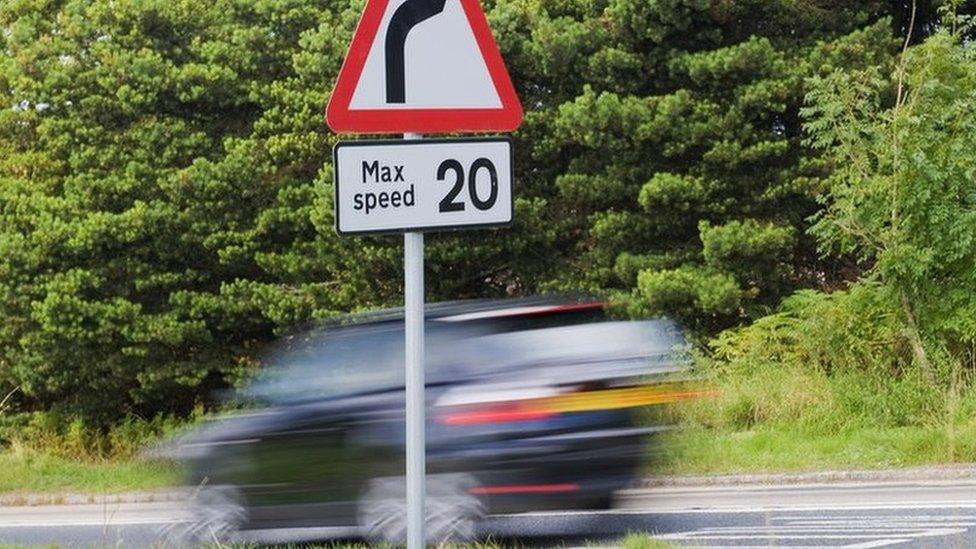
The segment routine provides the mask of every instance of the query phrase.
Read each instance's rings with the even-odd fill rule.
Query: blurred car
[[[471,538],[483,515],[550,509],[607,508],[614,492],[632,481],[642,459],[646,437],[655,427],[642,427],[634,418],[637,408],[686,396],[670,380],[684,369],[681,331],[670,321],[614,322],[607,319],[601,302],[550,298],[434,304],[427,307],[427,531],[432,541]],[[349,318],[334,326],[285,339],[282,350],[268,360],[270,367],[242,396],[261,405],[254,411],[213,421],[180,442],[179,453],[189,468],[188,484],[199,487],[198,506],[188,532],[208,539],[236,530],[265,531],[300,528],[347,537],[361,535],[373,541],[399,542],[406,537],[404,464],[404,339],[402,311],[388,312]]]

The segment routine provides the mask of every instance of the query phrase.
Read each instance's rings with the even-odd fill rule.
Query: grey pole
[[[425,545],[425,478],[426,470],[425,433],[425,374],[424,247],[424,234],[420,232],[407,232],[404,236],[405,307],[406,393],[406,493],[407,515],[407,549],[423,549]],[[403,139],[422,139],[420,134],[406,133]]]

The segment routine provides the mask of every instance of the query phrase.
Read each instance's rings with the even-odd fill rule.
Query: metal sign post
[[[341,235],[404,233],[404,265],[407,548],[425,548],[426,454],[425,450],[424,231],[469,229],[510,225],[514,215],[512,143],[509,139],[495,138],[422,140],[418,132],[439,133],[514,131],[522,123],[523,111],[479,0],[368,0],[327,107],[326,118],[330,128],[338,133],[403,133],[404,141],[363,141],[338,143],[334,149],[336,231]]]
[[[404,233],[405,376],[407,535],[409,549],[422,549],[425,539],[425,443],[424,256],[424,231],[507,226],[512,222],[514,211],[514,183],[512,141],[503,137],[423,140],[420,134],[406,133],[403,140],[374,140],[337,143],[334,149],[336,231],[341,235]]]
[[[406,375],[406,466],[407,548],[412,549],[425,548],[425,476],[426,472],[425,391],[425,327],[424,232],[406,232],[404,236],[404,264],[405,284],[404,288]],[[420,134],[404,134],[404,139],[421,139]]]

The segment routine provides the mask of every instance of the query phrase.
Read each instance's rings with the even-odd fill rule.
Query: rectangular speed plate
[[[513,166],[511,141],[506,138],[483,138],[479,139],[462,139],[340,142],[334,149],[336,229],[339,234],[387,233],[413,231],[429,231],[509,225],[513,218]]]

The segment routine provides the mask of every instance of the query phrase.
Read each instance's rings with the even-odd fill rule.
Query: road
[[[632,532],[646,532],[678,545],[701,547],[838,547],[861,549],[881,547],[976,548],[976,481],[946,481],[839,483],[825,485],[685,487],[656,488],[621,493],[615,510],[599,512],[534,513],[491,517],[484,526],[484,533],[503,540],[515,540],[529,546],[569,546],[595,542],[612,546],[612,541]],[[64,547],[146,547],[158,541],[157,531],[186,517],[187,507],[179,502],[125,504],[0,507],[0,543],[32,545],[55,544]],[[252,533],[252,539],[289,541],[304,537],[324,538],[334,535],[350,535],[348,531],[311,529],[301,531]]]

